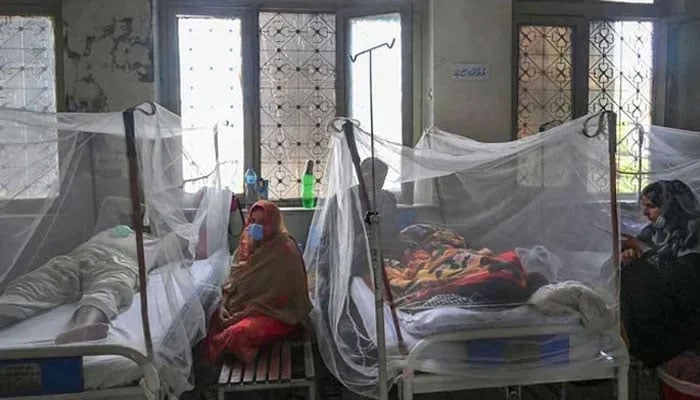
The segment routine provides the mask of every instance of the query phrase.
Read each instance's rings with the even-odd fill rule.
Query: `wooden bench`
[[[316,400],[316,387],[313,354],[310,340],[303,341],[286,341],[276,345],[260,353],[253,365],[246,365],[232,356],[226,356],[222,365],[218,385],[218,400],[224,400],[226,392],[281,389],[306,387],[308,391],[308,400]]]

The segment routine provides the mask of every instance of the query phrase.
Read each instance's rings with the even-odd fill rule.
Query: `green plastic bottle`
[[[315,179],[313,175],[314,162],[308,159],[305,172],[302,178],[302,191],[301,195],[302,199],[302,207],[309,209],[314,208],[315,204],[314,187]]]

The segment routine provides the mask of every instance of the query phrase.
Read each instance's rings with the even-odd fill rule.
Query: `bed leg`
[[[562,382],[564,383],[561,383],[560,392],[560,400],[566,400],[567,396],[567,386],[566,382]]]
[[[312,381],[308,388],[308,399],[311,400],[316,400],[316,383]]]
[[[400,379],[401,383],[400,391],[401,393],[400,398],[403,400],[413,400],[413,381],[414,371],[410,369],[405,369],[402,374]]]
[[[513,387],[509,386],[505,388],[505,396],[507,400],[522,400],[522,386],[517,386]]]
[[[224,400],[225,398],[225,393],[223,389],[219,389],[218,392],[218,400]]]
[[[629,400],[629,393],[628,370],[628,366],[623,366],[618,368],[617,374],[616,395],[617,400]]]

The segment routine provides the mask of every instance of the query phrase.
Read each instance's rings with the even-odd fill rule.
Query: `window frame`
[[[521,25],[556,25],[569,26],[573,29],[572,38],[572,77],[573,119],[584,116],[588,113],[589,91],[588,81],[589,67],[590,22],[595,20],[614,21],[650,21],[654,27],[654,36],[652,40],[652,68],[651,121],[652,125],[665,125],[665,111],[667,92],[666,62],[668,54],[668,23],[665,18],[669,13],[669,0],[656,0],[654,4],[642,4],[611,2],[605,2],[598,0],[580,0],[574,3],[564,3],[557,1],[517,0],[513,5],[512,90],[514,94],[512,102],[512,140],[518,139],[518,87],[519,51],[519,30]],[[637,193],[618,193],[618,197],[625,201],[637,200]]]
[[[605,2],[598,0],[580,0],[576,2],[518,0],[513,4],[512,63],[512,87],[513,91],[512,110],[513,116],[511,136],[513,140],[517,139],[518,76],[519,60],[519,29],[521,25],[553,25],[570,26],[573,30],[572,77],[573,115],[574,119],[588,114],[588,88],[590,21],[597,20],[623,21],[628,20],[643,20],[652,22],[654,26],[652,75],[652,124],[663,125],[665,121],[666,87],[666,62],[668,50],[668,26],[663,20],[668,14],[669,4],[668,0],[655,0],[655,4],[642,4],[611,2]]]
[[[301,1],[280,1],[200,0],[165,0],[158,3],[156,26],[158,40],[155,61],[157,74],[156,83],[156,99],[175,113],[180,114],[179,67],[177,28],[177,15],[220,18],[231,17],[241,19],[242,39],[244,138],[244,165],[253,165],[259,172],[261,167],[260,91],[259,26],[258,17],[260,12],[301,13],[327,13],[335,15],[336,33],[336,71],[335,94],[336,116],[345,116],[348,100],[347,71],[350,56],[346,54],[350,18],[389,13],[400,13],[402,20],[402,108],[403,117],[402,132],[403,145],[414,145],[414,113],[413,84],[414,80],[413,37],[413,7],[411,3],[399,0],[384,0],[380,2],[369,0],[362,0],[351,3],[340,2],[330,6],[323,0]],[[276,204],[284,206],[301,206],[301,198],[275,199]],[[402,192],[410,191],[408,187],[403,187]]]
[[[51,19],[53,23],[54,55],[54,84],[56,107],[56,112],[66,112],[64,69],[64,51],[62,7],[60,0],[0,0],[0,16],[47,17]],[[0,199],[0,205],[8,215],[35,214],[44,207],[48,197],[32,199]],[[59,159],[59,179],[62,183],[63,172],[60,164],[61,155],[68,150],[60,147],[60,142],[57,150]],[[59,196],[63,188],[59,188]]]

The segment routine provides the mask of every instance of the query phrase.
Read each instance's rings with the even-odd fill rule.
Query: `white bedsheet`
[[[453,307],[442,307],[411,314],[398,311],[398,316],[404,342],[410,351],[420,339],[436,333],[456,332],[476,329],[518,327],[533,327],[545,325],[572,326],[582,326],[581,318],[577,315],[564,315],[548,316],[543,314],[530,305],[522,306],[499,312],[487,312],[470,310]],[[614,329],[603,332],[585,332],[568,336],[569,348],[567,357],[570,362],[584,362],[600,356],[601,352],[612,354],[620,347],[619,336]],[[426,372],[443,373],[447,369],[467,368],[466,360],[470,358],[467,347],[463,342],[443,342],[429,345],[422,354],[430,356],[419,360],[420,365],[412,366]],[[377,343],[373,292],[361,278],[354,278],[351,287],[351,296],[362,318],[363,324],[371,340]],[[389,308],[386,304],[384,314],[387,349],[390,354],[397,355],[398,339]]]
[[[50,311],[6,328],[0,331],[0,349],[29,347],[33,345],[40,346],[52,346],[57,335],[65,330],[75,308],[75,303],[56,307]],[[142,372],[135,362],[120,356],[99,356],[95,357],[84,357],[84,381],[86,390],[102,389],[128,385],[141,378]],[[112,322],[108,337],[99,341],[89,342],[95,344],[122,344],[145,353],[145,348],[141,320],[140,294],[137,292],[129,309],[122,313]],[[159,268],[149,273],[148,296],[151,331],[154,344],[160,343],[167,337],[172,325],[172,320],[169,312],[159,313],[158,310],[169,307],[165,288]],[[221,286],[220,275],[207,260],[194,261],[190,269],[202,303],[206,310],[210,309],[216,300],[215,291],[210,289]],[[186,303],[181,301],[181,316],[185,318],[193,317],[195,313],[185,312]]]

